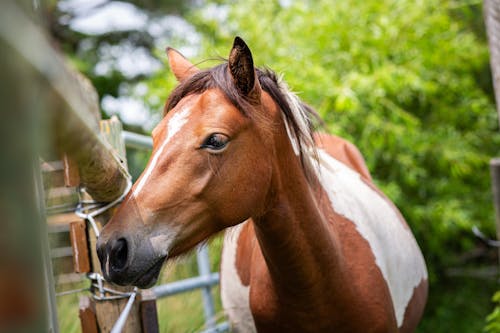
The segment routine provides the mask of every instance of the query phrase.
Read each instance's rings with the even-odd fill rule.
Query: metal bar
[[[211,291],[211,286],[209,285],[202,288],[202,295],[206,327],[209,328],[215,328],[215,309],[213,297]],[[199,273],[200,276],[209,278],[210,274],[210,266],[209,255],[207,246],[199,246],[197,253],[197,261]]]
[[[228,322],[222,322],[224,323],[217,324],[215,327],[207,329],[199,333],[218,333],[229,332],[230,328],[230,326]]]
[[[148,150],[152,149],[153,143],[153,141],[151,137],[127,131],[123,131],[122,136],[124,140],[127,147],[138,149]]]
[[[170,283],[157,286],[151,289],[158,298],[169,296],[201,288],[207,286],[218,285],[220,278],[218,273],[212,273],[208,276],[200,276],[177,281]]]

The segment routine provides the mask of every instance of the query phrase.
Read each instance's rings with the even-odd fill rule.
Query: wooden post
[[[115,323],[121,312],[128,301],[127,297],[122,299],[114,300],[96,301],[95,305],[97,321],[101,332],[109,332]],[[124,143],[121,136],[121,124],[116,117],[109,120],[102,120],[99,127],[103,130],[102,135],[110,144],[117,145],[112,148],[117,152],[122,152],[122,156],[118,155],[124,167],[126,166],[124,153],[125,153]],[[127,333],[132,333],[141,332],[141,320],[138,302],[136,301],[130,313],[123,331]],[[88,232],[92,271],[102,274],[98,257],[97,258],[96,247],[97,240],[94,233],[92,231]],[[111,211],[97,217],[96,222],[101,230],[111,216],[113,212]],[[120,287],[104,282],[105,287],[117,290],[123,292],[128,292],[132,291],[132,287]]]
[[[85,296],[86,297],[80,297],[79,314],[80,321],[81,323],[82,333],[99,333],[95,311],[95,305],[90,298]]]
[[[95,308],[98,325],[101,332],[109,332],[113,326],[127,302],[127,297],[122,299],[98,301],[95,302]],[[141,332],[139,309],[136,301],[130,314],[123,332],[128,333],[134,333]],[[97,258],[96,247],[97,240],[91,228],[87,228],[88,232],[90,252],[91,254],[91,271],[102,274],[98,257]],[[103,286],[109,288],[123,292],[129,292],[134,289],[130,287],[122,287],[111,284],[107,282],[103,282]],[[101,230],[105,223],[111,216],[111,211],[98,217],[96,220],[97,225]],[[94,292],[98,295],[99,293],[96,289]],[[111,294],[105,293],[106,296]]]
[[[44,233],[41,221],[41,211],[38,207],[35,192],[43,192],[42,184],[33,184],[34,173],[32,166],[39,163],[40,139],[52,135],[51,140],[60,153],[66,153],[77,165],[81,183],[94,200],[101,202],[111,202],[123,193],[130,178],[123,159],[119,158],[99,132],[100,111],[96,92],[88,80],[71,68],[60,54],[54,49],[44,33],[20,7],[18,3],[31,4],[26,0],[21,1],[7,0],[2,2],[0,13],[0,68],[6,83],[0,87],[0,98],[6,110],[17,111],[6,113],[2,120],[1,141],[7,143],[0,148],[2,158],[0,177],[0,250],[5,256],[0,257],[0,282],[8,279],[7,283],[0,283],[0,292],[5,289],[17,297],[0,297],[0,325],[5,317],[9,322],[9,328],[30,331],[58,332],[57,313],[54,309],[55,303],[51,271],[47,268],[43,275],[39,248],[43,248],[39,235]],[[108,332],[128,300],[96,302],[95,306],[97,323],[101,332]],[[137,303],[130,315],[124,332],[140,332],[140,319]],[[92,271],[100,272],[100,266],[95,251],[95,236],[89,238]],[[97,223],[104,225],[111,213],[100,217]],[[87,317],[89,306],[84,306],[83,318]],[[68,184],[74,184],[74,177],[69,175]],[[47,279],[46,288],[42,286],[43,277]],[[107,285],[113,289],[130,290]],[[43,290],[51,290],[43,295]],[[20,306],[14,308],[14,302]]]
[[[490,161],[490,166],[491,180],[493,196],[493,201],[495,209],[495,218],[496,224],[497,240],[500,240],[500,158],[495,158]],[[500,262],[500,248],[498,249],[499,257],[499,264]]]
[[[156,296],[152,290],[142,290],[140,297],[140,312],[142,328],[142,333],[159,333],[159,328],[157,312],[156,300]]]
[[[29,8],[31,1],[21,0],[17,1],[7,0],[1,2],[0,19],[0,72],[2,76],[0,87],[0,99],[2,103],[2,120],[0,124],[0,154],[1,158],[0,169],[0,325],[0,331],[19,332],[57,332],[57,314],[53,312],[53,288],[49,291],[50,283],[44,284],[45,274],[49,269],[44,270],[42,253],[47,254],[46,240],[41,237],[45,231],[43,205],[43,191],[38,168],[40,150],[43,137],[43,122],[40,118],[44,111],[46,89],[40,84],[40,77],[24,60],[7,40],[15,28],[9,24],[17,20],[18,14],[25,15],[21,7]],[[24,39],[22,34],[12,38]]]

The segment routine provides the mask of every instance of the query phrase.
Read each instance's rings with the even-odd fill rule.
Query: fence
[[[33,10],[33,2],[26,0],[4,0],[0,5],[0,66],[4,79],[0,92],[4,104],[10,113],[3,115],[6,126],[2,131],[2,141],[10,143],[2,148],[4,159],[2,163],[0,213],[8,228],[3,230],[0,250],[8,255],[0,257],[0,285],[13,297],[0,299],[0,331],[5,319],[11,320],[8,327],[25,331],[47,331],[57,333],[59,329],[52,268],[45,224],[46,187],[54,184],[47,185],[41,177],[40,158],[51,161],[54,155],[61,159],[54,163],[42,163],[42,168],[47,167],[58,174],[54,182],[67,189],[57,207],[48,212],[65,222],[71,235],[75,271],[85,275],[92,280],[92,298],[81,297],[80,314],[83,332],[108,332],[119,317],[128,323],[124,328],[127,332],[157,332],[155,296],[162,297],[194,289],[202,289],[208,333],[227,330],[227,323],[215,325],[213,300],[210,293],[211,287],[219,281],[218,273],[210,272],[207,248],[202,248],[197,252],[200,276],[156,287],[150,293],[108,285],[100,276],[100,267],[95,251],[95,243],[99,228],[109,219],[113,209],[130,187],[130,177],[128,173],[120,124],[115,119],[101,121],[97,95],[89,82],[78,73],[72,70],[47,38],[43,29],[35,23],[37,14]],[[133,142],[135,146],[150,147],[148,139],[126,139],[129,143]],[[51,252],[54,257],[63,257],[71,252],[67,246]],[[76,203],[80,216],[69,213]],[[125,312],[129,316],[118,316]],[[34,309],[47,309],[39,312]]]
[[[167,297],[194,290],[201,288],[206,329],[204,333],[226,332],[229,328],[228,322],[216,324],[215,319],[215,308],[211,288],[219,283],[219,273],[210,271],[210,263],[207,246],[197,248],[196,255],[198,270],[198,276],[157,286],[150,290],[155,299]],[[74,196],[76,190],[66,188],[51,188],[57,192],[54,194],[49,191],[47,201],[56,200],[56,203],[60,201],[62,196],[65,201],[65,204],[48,205],[47,210],[48,214],[52,217],[61,217],[67,220],[67,213],[74,211],[77,207],[78,201],[73,198],[66,198]],[[131,132],[121,131],[121,135],[126,146],[130,148],[145,150],[150,150],[152,147],[152,138]],[[74,255],[74,247],[66,245],[67,240],[64,241],[51,248],[50,255],[52,260],[58,260],[70,257]],[[42,164],[42,169],[46,175],[46,178],[54,178],[54,176],[50,177],[46,174],[61,172],[65,170],[64,163],[60,161]],[[69,234],[72,230],[68,224],[54,221],[49,225],[49,233],[54,234]],[[65,273],[59,281],[76,282],[81,277]],[[65,291],[56,295],[62,297],[72,292]],[[105,123],[116,123],[117,119],[113,119]],[[127,320],[122,320],[119,324],[123,326]],[[156,311],[155,307],[152,311]],[[122,318],[126,319],[126,315]]]
[[[82,184],[94,201],[112,202],[121,196],[130,181],[122,153],[120,160],[114,149],[121,150],[117,135],[110,135],[107,142],[99,127],[99,113],[97,96],[86,80],[69,68],[59,54],[54,50],[41,29],[33,21],[32,4],[40,1],[22,0],[3,0],[0,4],[0,71],[3,77],[0,95],[6,113],[2,115],[1,145],[0,200],[1,229],[0,286],[2,292],[8,291],[9,297],[0,296],[0,331],[4,326],[4,320],[9,319],[9,328],[19,331],[41,331],[58,332],[58,322],[50,256],[43,221],[45,217],[43,183],[40,174],[38,157],[43,153],[43,146],[52,144],[65,154],[59,165],[65,172],[64,178],[68,185]],[[210,272],[206,247],[197,252],[200,276],[152,288],[152,298],[144,294],[139,295],[140,310],[129,307],[135,329],[145,331],[156,324],[143,324],[155,315],[154,297],[164,297],[195,289],[202,289],[207,332],[220,332],[228,329],[228,323],[216,325],[213,321],[214,308],[210,290],[219,280],[218,272]],[[127,298],[98,302],[93,308],[89,300],[82,302],[81,316],[85,332],[97,332],[98,323],[102,331],[109,331],[120,313],[127,303]],[[500,23],[500,0],[486,0],[484,5],[491,53],[491,60],[498,109],[500,114],[500,39],[498,35]],[[73,232],[76,245],[81,250],[89,242],[91,251],[96,243],[80,219],[74,221],[69,229]],[[132,133],[124,132],[123,138],[128,145],[137,148],[150,149],[151,139]],[[83,273],[98,270],[95,254],[87,253],[86,268],[83,254],[77,257],[78,271]],[[52,253],[56,256],[63,256],[70,252],[67,247]],[[500,227],[500,195],[497,195],[497,220]],[[40,315],[34,309],[40,309],[41,298],[45,304],[46,311]],[[137,295],[126,289],[119,291],[124,295]],[[58,215],[68,207],[59,207]],[[97,280],[101,287],[106,286],[102,280]],[[96,223],[105,223],[106,217]],[[49,133],[56,133],[49,140]],[[115,148],[110,147],[114,140]],[[41,290],[47,291],[43,296]]]
[[[79,182],[84,185],[95,200],[112,201],[122,193],[129,181],[128,173],[110,146],[99,133],[99,112],[96,94],[86,80],[69,68],[61,56],[52,48],[43,31],[36,23],[31,1],[19,1],[7,0],[1,2],[0,17],[0,66],[4,80],[2,84],[2,100],[6,107],[5,122],[8,126],[2,130],[3,141],[14,146],[3,153],[2,186],[3,219],[9,226],[2,238],[9,239],[8,249],[2,249],[2,253],[10,253],[7,262],[9,270],[2,271],[2,276],[13,276],[6,282],[4,277],[2,281],[13,297],[1,297],[0,309],[9,309],[15,304],[21,304],[9,316],[9,312],[2,313],[2,319],[10,321],[6,330],[23,331],[40,331],[59,332],[52,269],[45,229],[44,185],[40,175],[40,156],[66,152],[67,166],[73,162],[78,164]],[[39,281],[45,283],[45,288],[39,285]],[[67,167],[68,171],[76,168]]]

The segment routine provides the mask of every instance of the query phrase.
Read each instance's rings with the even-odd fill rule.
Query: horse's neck
[[[325,281],[325,274],[340,278],[342,274],[334,274],[339,268],[341,261],[335,233],[332,229],[332,225],[327,223],[321,211],[321,202],[317,200],[317,193],[320,189],[315,189],[310,186],[301,168],[300,163],[290,147],[285,147],[285,153],[277,158],[275,174],[271,191],[274,195],[272,206],[268,209],[264,215],[254,219],[255,231],[263,255],[267,265],[270,277],[280,297],[301,297],[299,299],[309,296],[313,297],[324,288],[318,281]],[[316,268],[322,267],[321,271]],[[330,279],[328,283],[334,282]]]

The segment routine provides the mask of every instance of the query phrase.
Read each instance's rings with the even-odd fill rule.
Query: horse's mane
[[[282,112],[288,134],[295,152],[299,156],[307,178],[311,180],[313,172],[313,167],[310,156],[316,157],[313,135],[313,128],[323,123],[314,109],[302,102],[274,72],[268,68],[262,69],[257,68],[256,72],[261,88],[269,94]],[[180,82],[170,95],[165,106],[164,115],[177,105],[181,99],[191,94],[200,94],[208,89],[217,88],[221,90],[229,101],[246,116],[252,118],[252,111],[253,101],[241,94],[233,82],[226,62],[209,69],[202,70]]]

